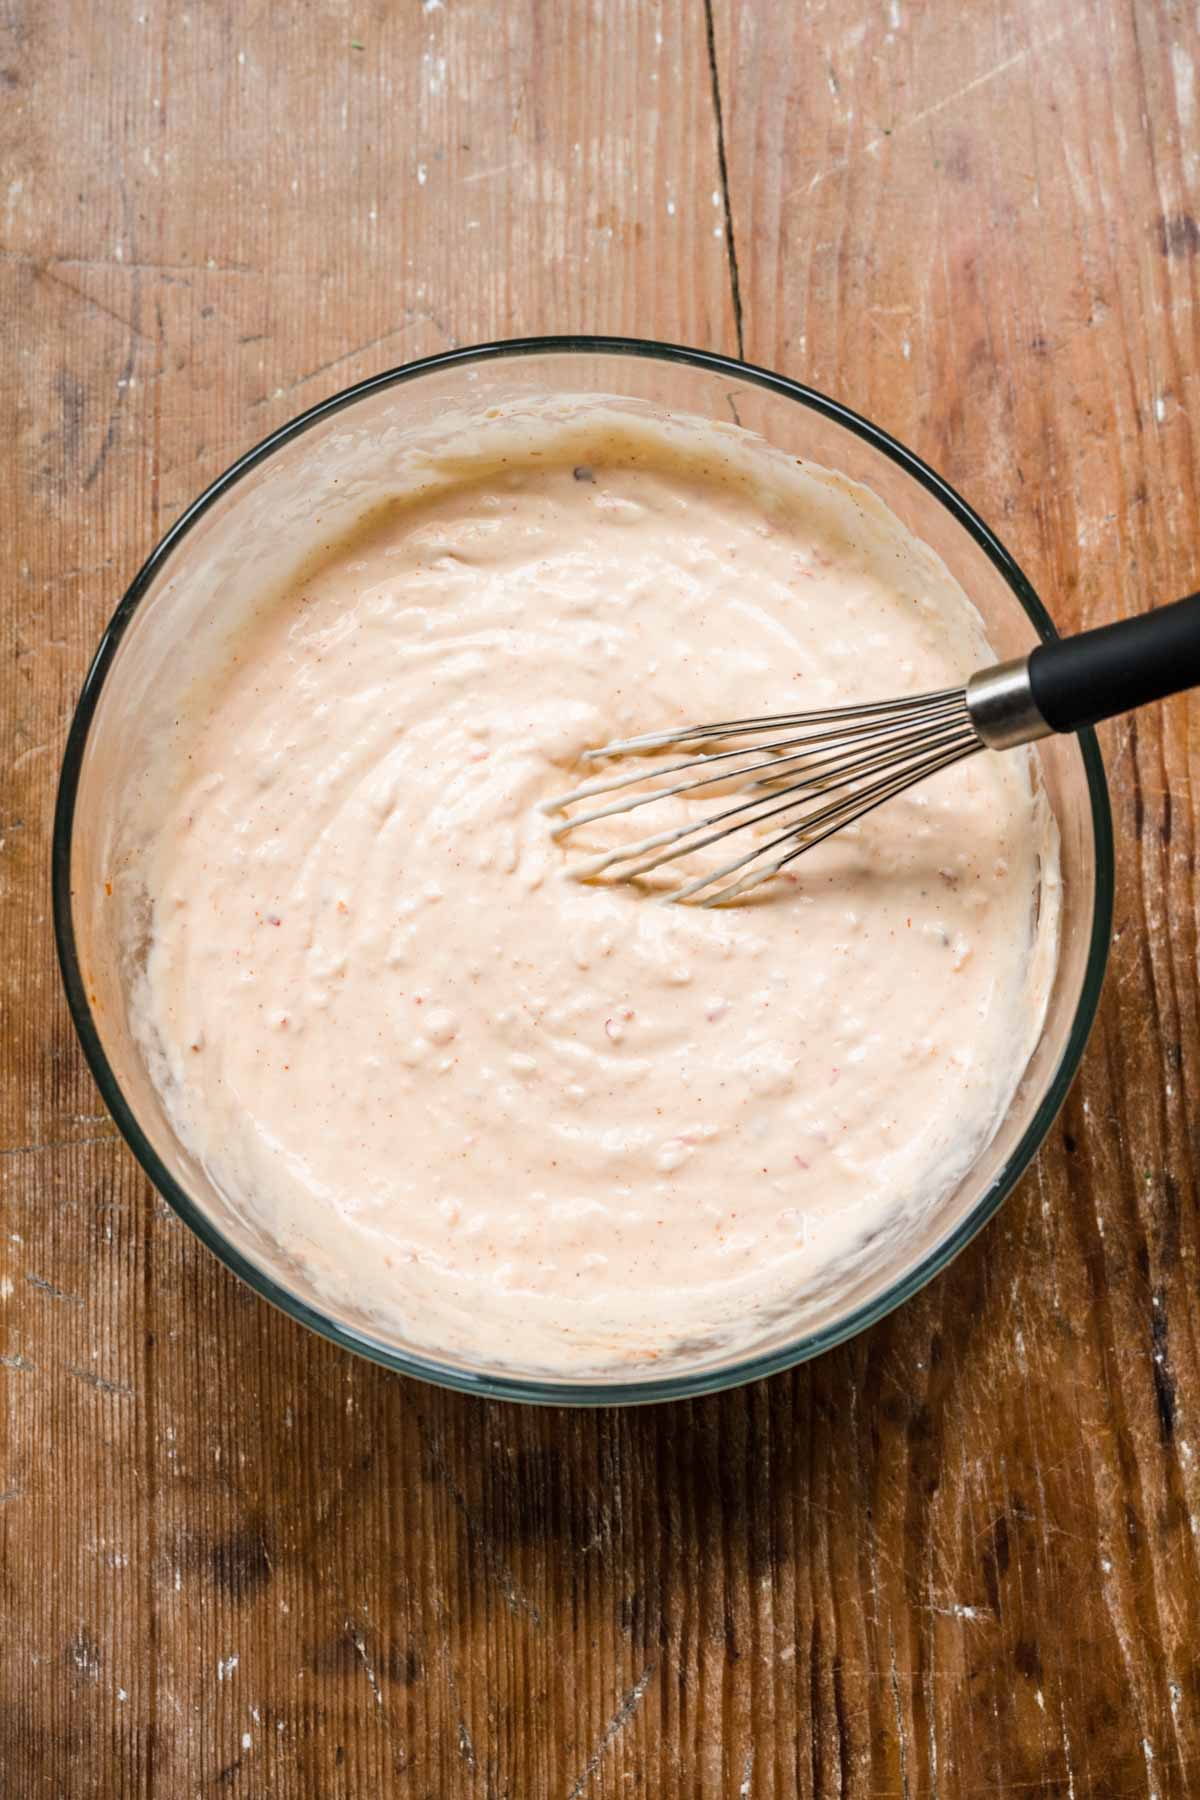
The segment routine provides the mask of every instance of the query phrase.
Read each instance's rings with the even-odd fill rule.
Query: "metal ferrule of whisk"
[[[738,836],[735,856],[716,852],[695,875],[663,893],[664,900],[712,905],[732,900],[780,873],[805,852],[917,783],[981,751],[1006,749],[1045,736],[1052,730],[1034,699],[1027,658],[980,671],[962,688],[832,709],[717,721],[615,741],[588,752],[586,760],[636,765],[606,768],[581,786],[544,804],[558,837],[674,799],[713,802],[712,807],[690,808],[688,819],[580,857],[567,871],[577,879],[634,880]]]

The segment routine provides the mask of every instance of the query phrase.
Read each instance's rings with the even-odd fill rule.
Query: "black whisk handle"
[[[1171,604],[1034,649],[1028,660],[1028,678],[1033,700],[1045,721],[1056,733],[1073,731],[1200,684],[1200,593]]]

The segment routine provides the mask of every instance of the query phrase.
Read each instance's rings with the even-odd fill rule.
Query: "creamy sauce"
[[[889,805],[796,864],[796,880],[724,910],[661,906],[638,888],[567,880],[573,844],[556,842],[541,803],[587,776],[584,749],[633,731],[945,687],[992,660],[976,615],[941,564],[868,494],[820,471],[801,469],[733,430],[686,435],[610,415],[571,427],[525,422],[383,503],[244,623],[223,666],[197,686],[164,751],[170,789],[141,873],[152,905],[149,955],[136,996],[137,1023],[175,1127],[224,1192],[265,1227],[317,1286],[415,1347],[518,1368],[577,1374],[755,1341],[765,1322],[830,1281],[873,1239],[906,1231],[956,1185],[995,1131],[1037,1039],[1053,968],[1057,863],[1054,825],[1027,752],[979,756]]]

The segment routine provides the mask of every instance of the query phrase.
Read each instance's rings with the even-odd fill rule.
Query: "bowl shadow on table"
[[[255,1636],[271,1683],[260,1703],[296,1746],[298,1778],[318,1787],[353,1734],[391,1733],[439,1791],[541,1792],[522,1758],[549,1755],[564,1795],[601,1745],[609,1760],[691,1756],[683,1740],[714,1707],[724,1733],[722,1791],[737,1792],[746,1754],[775,1756],[781,1793],[795,1774],[787,1758],[869,1763],[877,1791],[896,1791],[902,1739],[912,1792],[925,1792],[933,1743],[965,1770],[1067,1792],[1063,1729],[1086,1734],[1092,1769],[1131,1775],[1126,1687],[1105,1594],[1096,1589],[1097,1498],[1081,1472],[1104,1276],[1085,1190],[1095,1172],[1073,1100],[1060,1131],[987,1229],[928,1287],[866,1334],[796,1370],[741,1389],[682,1403],[595,1411],[506,1405],[428,1387],[347,1355],[268,1307],[205,1256],[180,1226],[162,1295],[180,1352],[161,1359],[157,1404],[189,1422],[186,1478],[157,1487],[161,1580],[200,1593],[226,1626]],[[762,1749],[763,1719],[778,1721],[775,1749]],[[219,1379],[194,1380],[216,1358]]]
[[[189,1331],[209,1317],[222,1380],[199,1400],[193,1430],[224,1447],[188,1487],[163,1490],[162,1579],[178,1568],[234,1618],[253,1613],[266,1636],[295,1638],[308,1681],[276,1702],[316,1740],[386,1707],[411,1724],[454,1701],[472,1758],[510,1765],[529,1694],[504,1690],[504,1657],[526,1655],[537,1692],[562,1691],[600,1654],[615,1698],[674,1680],[679,1705],[711,1679],[746,1683],[766,1655],[772,1683],[800,1683],[811,1707],[851,1663],[907,1684],[915,1666],[915,1638],[930,1624],[927,1555],[946,1472],[968,1454],[962,1395],[977,1413],[988,1318],[1006,1276],[995,1227],[907,1306],[859,1338],[794,1371],[719,1396],[639,1408],[586,1410],[513,1406],[428,1387],[347,1355],[273,1311],[189,1244],[182,1261]],[[956,1558],[959,1601],[997,1610],[1010,1548],[1005,1524],[988,1521],[969,1568]],[[490,1697],[471,1672],[499,1657]],[[644,1730],[662,1731],[661,1695]]]
[[[944,1447],[945,1401],[954,1381],[966,1381],[996,1271],[989,1269],[990,1232],[912,1301],[849,1343],[776,1377],[694,1400],[615,1408],[528,1406],[482,1399],[411,1380],[343,1352],[283,1318],[222,1272],[215,1277],[225,1291],[224,1326],[245,1343],[226,1346],[233,1369],[262,1371],[266,1384],[294,1394],[263,1450],[273,1460],[291,1441],[294,1463],[335,1478],[323,1505],[318,1491],[291,1497],[309,1516],[305,1541],[313,1545],[380,1480],[395,1478],[410,1493],[415,1481],[446,1498],[466,1534],[482,1548],[533,1548],[581,1558],[614,1544],[653,1497],[662,1528],[646,1541],[687,1530],[697,1541],[708,1541],[743,1517],[751,1527],[767,1490],[785,1489],[792,1504],[813,1505],[815,1485],[833,1469],[877,1461],[886,1439],[903,1438],[914,1470],[927,1467],[932,1482]],[[770,1565],[770,1546],[752,1546],[751,1574]]]

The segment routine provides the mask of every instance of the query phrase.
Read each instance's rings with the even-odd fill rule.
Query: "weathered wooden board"
[[[1196,17],[1182,6],[1112,0],[774,5],[762,0],[485,5],[474,0],[234,6],[226,0],[110,7],[0,0],[0,376],[10,423],[0,470],[0,1042],[0,1795],[7,1796],[509,1796],[513,1798],[1184,1794],[1200,1784],[1200,1428],[1196,1097],[1200,1084],[1197,960],[1200,714],[1184,700],[1105,734],[1121,846],[1117,927],[1106,1003],[1080,1081],[1038,1164],[993,1227],[914,1303],[862,1339],[787,1378],[693,1405],[594,1415],[525,1411],[441,1395],[348,1359],[268,1309],[216,1266],[149,1191],[100,1106],[60,1000],[49,929],[49,820],[60,745],[92,645],[143,553],[194,493],[258,435],[357,376],[453,343],[538,330],[623,330],[744,352],[838,393],[924,452],[998,525],[1065,626],[1098,621],[1197,586],[1200,504],[1194,451],[1200,186]]]

